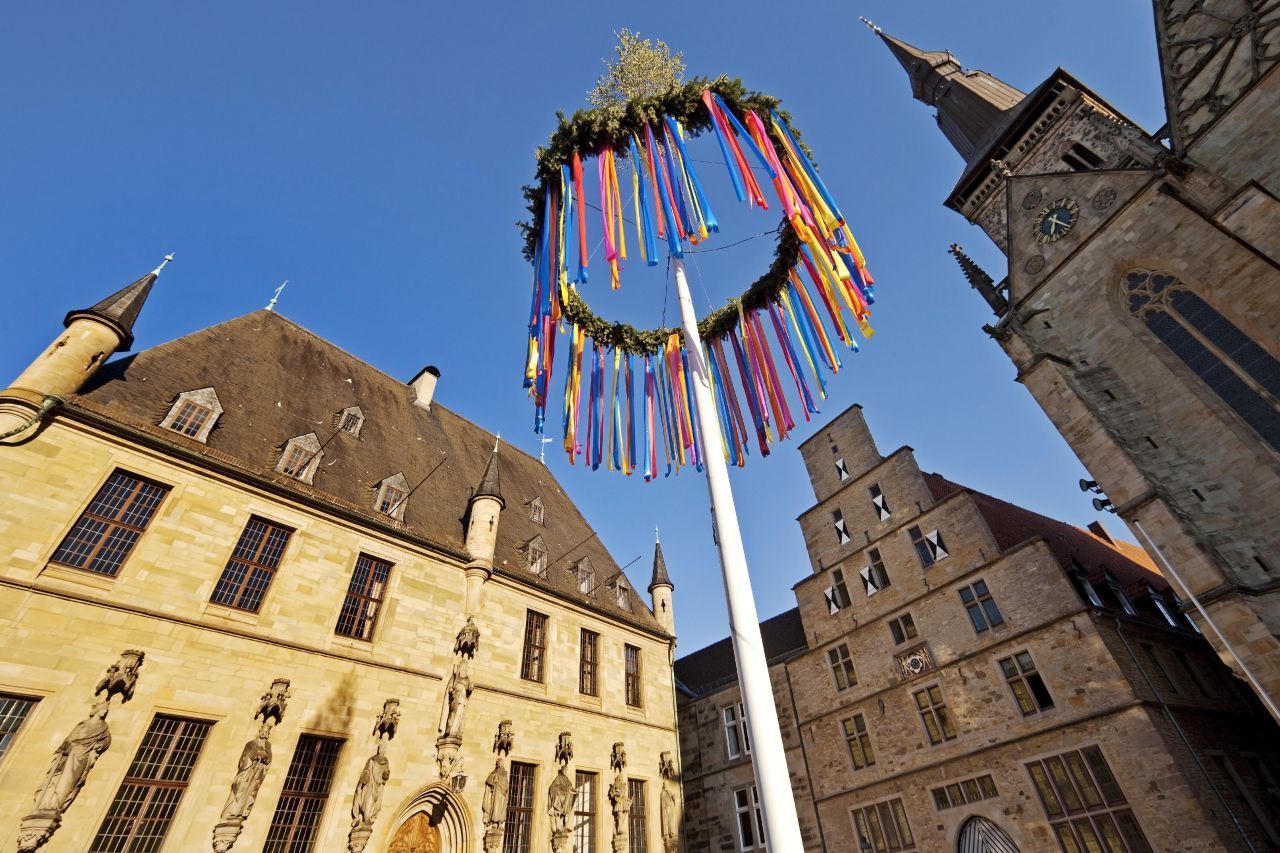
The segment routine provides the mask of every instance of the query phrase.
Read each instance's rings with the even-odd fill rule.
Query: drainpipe
[[[1258,853],[1235,813],[1208,772],[1199,755],[1189,740],[1183,729],[1134,652],[1123,631],[1123,622],[1119,616],[1108,614],[1115,620],[1117,632],[1130,658],[1141,674],[1147,686],[1155,697],[1165,716],[1173,726],[1187,750],[1239,833],[1250,853]]]
[[[1274,702],[1210,616],[1196,595],[1178,573],[1138,520],[1134,519],[1129,522],[1143,539],[1148,550],[1155,555],[1162,568],[1182,589],[1183,593],[1193,604],[1199,613],[1246,677],[1261,700],[1275,719],[1280,723],[1280,711]]]
[[[38,410],[24,423],[6,432],[0,434],[0,442],[21,434],[33,426],[38,424],[53,410],[65,402],[63,398],[53,395],[42,395],[42,402]]]

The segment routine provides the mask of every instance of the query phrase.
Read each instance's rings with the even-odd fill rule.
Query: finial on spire
[[[170,253],[165,256],[159,266],[152,271],[152,275],[158,276],[166,265],[170,262],[174,260],[174,253]]]
[[[655,543],[660,545],[660,534],[659,527],[655,525]]]
[[[881,33],[881,28],[880,28],[867,18],[863,16],[859,16],[859,20],[863,23],[870,29],[877,34]]]
[[[493,452],[496,456],[497,452],[498,454],[500,438],[500,433],[495,434],[495,442]]]
[[[282,292],[288,284],[287,278],[274,292],[272,297],[267,305],[266,304],[265,310],[270,311],[274,311],[274,308],[277,303]]]

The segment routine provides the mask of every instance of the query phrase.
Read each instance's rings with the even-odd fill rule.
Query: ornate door
[[[430,824],[428,816],[425,812],[417,812],[400,826],[394,836],[388,849],[388,853],[441,853],[441,843],[439,830]]]

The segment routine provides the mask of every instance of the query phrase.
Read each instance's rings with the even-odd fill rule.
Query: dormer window
[[[1128,615],[1132,616],[1136,616],[1136,612],[1131,601],[1124,591],[1118,580],[1109,571],[1105,571],[1105,577],[1106,583],[1124,612]]]
[[[409,486],[402,472],[382,480],[379,486],[375,501],[375,507],[378,512],[399,520],[403,520],[409,492]]]
[[[531,573],[543,578],[547,577],[548,561],[548,556],[545,544],[540,536],[536,536],[525,545],[526,566]]]
[[[545,526],[545,506],[540,497],[535,497],[529,504],[530,519],[533,523]]]
[[[1072,565],[1072,574],[1080,589],[1089,603],[1095,607],[1102,608],[1104,605],[1098,593],[1083,568],[1073,560]]]
[[[292,438],[286,444],[276,469],[280,473],[310,484],[322,454],[321,446],[315,434],[311,433],[306,435]]]
[[[338,427],[340,431],[354,436],[359,437],[365,418],[363,413],[359,407],[353,406],[341,411],[338,415]]]
[[[615,599],[617,606],[624,610],[631,611],[631,601],[629,593],[629,586],[624,578],[620,575],[613,584]]]
[[[590,594],[594,588],[594,580],[595,574],[589,557],[584,557],[578,560],[570,570],[574,575],[579,592],[586,594]]]
[[[1171,627],[1181,627],[1163,598],[1155,588],[1148,584],[1147,589],[1148,595],[1153,604],[1162,616]]]
[[[223,410],[213,387],[180,393],[159,425],[201,442],[206,442],[209,434]]]

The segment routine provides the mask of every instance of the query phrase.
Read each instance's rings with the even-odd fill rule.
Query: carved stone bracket
[[[287,678],[276,678],[261,699],[253,717],[255,721],[261,720],[258,734],[244,745],[221,817],[212,832],[212,847],[215,853],[227,853],[235,844],[251,811],[272,759],[272,749],[269,739],[274,726],[281,722],[291,695],[289,690],[290,682]]]
[[[482,801],[482,818],[485,829],[483,837],[483,848],[486,853],[498,853],[502,849],[509,788],[509,774],[503,759],[504,755],[509,755],[513,747],[514,738],[511,720],[502,720],[494,738],[493,751],[496,757],[494,768],[487,777],[485,783],[485,791]]]
[[[385,785],[390,777],[390,765],[386,753],[388,742],[394,738],[399,719],[399,700],[394,698],[385,700],[382,711],[376,719],[373,731],[377,744],[375,752],[366,762],[354,791],[351,810],[352,824],[348,841],[348,853],[362,853],[372,835],[374,822],[380,810]]]
[[[111,697],[120,695],[122,703],[132,698],[145,654],[138,650],[123,651],[119,660],[107,669],[95,688],[94,697],[106,692],[106,698],[95,702],[86,718],[75,726],[54,752],[50,766],[34,794],[34,809],[21,819],[17,838],[19,853],[29,853],[46,844],[59,827],[63,815],[75,800],[99,757],[109,748],[112,739],[107,721]]]

